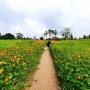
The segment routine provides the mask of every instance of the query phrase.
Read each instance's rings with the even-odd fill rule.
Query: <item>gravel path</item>
[[[61,89],[58,84],[58,81],[56,77],[55,69],[54,68],[52,59],[50,54],[49,49],[47,46],[46,49],[45,49],[43,54],[41,58],[40,65],[39,63],[38,69],[35,74],[34,77],[32,84],[32,86],[27,90],[61,90]]]

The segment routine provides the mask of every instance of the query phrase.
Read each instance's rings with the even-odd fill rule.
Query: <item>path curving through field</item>
[[[32,86],[27,90],[61,90],[61,87],[59,87],[57,77],[56,79],[56,75],[53,63],[52,58],[50,54],[49,48],[47,46],[43,53],[41,59],[40,63],[36,72],[34,76],[34,80],[33,78]]]

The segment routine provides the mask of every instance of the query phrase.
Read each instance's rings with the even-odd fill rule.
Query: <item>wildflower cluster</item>
[[[83,40],[79,41],[78,40],[74,41],[61,41],[53,42],[50,48],[51,52],[52,55],[54,60],[55,66],[57,73],[58,78],[60,78],[62,85],[64,90],[89,90],[90,88],[90,42],[89,40],[85,41]]]
[[[21,40],[17,42],[17,39],[14,43],[13,42],[11,47],[11,44],[9,45],[10,47],[1,49],[0,54],[0,90],[20,90],[20,88],[24,87],[26,84],[25,83],[27,79],[27,76],[30,75],[31,75],[31,74],[36,68],[36,67],[38,64],[43,51],[44,42],[42,41],[33,41],[25,40]]]

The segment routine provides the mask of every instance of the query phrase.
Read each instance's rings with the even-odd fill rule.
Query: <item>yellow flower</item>
[[[14,56],[15,60],[17,56]]]
[[[88,48],[88,51],[90,51],[90,48]]]
[[[8,80],[8,78],[6,78],[5,81],[6,83]]]
[[[0,75],[4,70],[5,69],[0,69]]]
[[[86,77],[88,77],[88,74],[85,74]]]
[[[4,52],[0,50],[0,56],[3,56],[4,54]]]
[[[22,59],[18,58],[18,62],[19,61]]]
[[[78,62],[74,61],[74,65],[75,64]]]
[[[80,59],[80,55],[78,55],[77,58]]]
[[[24,67],[25,63],[25,62],[22,63]]]
[[[71,56],[76,56],[74,54]]]
[[[5,79],[5,83],[6,82],[12,78],[11,74],[10,76],[9,76]]]
[[[77,77],[80,81],[81,78],[82,77],[78,75]]]
[[[10,79],[13,77],[11,76],[7,77]]]
[[[0,65],[3,64],[8,64],[6,62],[2,61],[1,60]]]
[[[70,57],[69,60],[72,60]]]
[[[2,62],[2,60],[0,63],[1,66]]]
[[[66,67],[68,64],[69,63],[66,63]]]

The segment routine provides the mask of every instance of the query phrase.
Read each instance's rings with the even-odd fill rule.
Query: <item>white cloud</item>
[[[9,28],[8,24],[4,23],[5,22],[0,21],[0,33],[3,34],[7,33],[9,29]]]
[[[0,33],[2,34],[11,33],[15,35],[17,34],[15,33],[21,32],[19,33],[24,33],[25,35],[24,31],[25,31],[24,27],[22,27],[19,23],[9,24],[8,24],[4,22],[0,21]]]
[[[26,28],[22,27],[23,26],[19,23],[13,23],[15,24],[12,24],[11,23],[10,28],[9,32],[17,34],[15,33],[23,33],[24,35],[25,29]]]
[[[29,27],[28,28],[33,35],[34,33],[37,34],[35,33],[40,34],[42,33],[42,35],[44,31],[47,30],[47,27],[40,22],[35,20],[29,19],[31,18],[27,18],[24,20],[25,24]]]
[[[5,23],[0,21],[0,33],[2,34],[11,33],[15,35],[18,33],[20,33],[24,34],[25,37],[29,37],[38,36],[38,37],[42,36],[45,30],[47,30],[47,27],[43,25],[43,24],[38,21],[33,20],[29,18],[26,18],[22,23],[18,23],[17,21],[17,23],[7,24]]]
[[[90,9],[89,11],[90,5],[90,0],[73,0],[72,3],[72,11],[73,15],[80,17],[85,17],[90,16]]]
[[[8,32],[15,33],[15,34],[19,32],[24,33],[26,37],[29,36],[41,36],[44,31],[50,28],[55,29],[57,29],[60,33],[60,29],[61,30],[67,26],[71,28],[72,30],[72,34],[73,32],[75,36],[79,36],[85,33],[85,34],[89,34],[90,32],[90,25],[89,27],[90,19],[90,0],[2,0],[2,1],[0,0],[0,7],[4,9],[0,9],[0,31],[1,33]],[[7,10],[7,15],[6,13]]]
[[[68,11],[70,8],[68,0],[5,0],[7,5],[8,5],[9,9],[10,7],[11,9],[16,11],[17,12],[26,12],[35,13],[41,10],[47,10],[51,8],[53,9],[56,8],[61,10],[65,13],[68,13]]]

